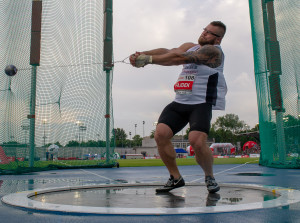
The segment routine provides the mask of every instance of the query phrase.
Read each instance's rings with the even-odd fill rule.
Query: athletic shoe
[[[172,175],[171,175],[167,183],[161,188],[156,189],[156,191],[157,193],[168,192],[176,188],[177,188],[181,187],[185,185],[185,183],[184,179],[180,176],[181,177],[177,180],[176,181]]]
[[[207,187],[207,189],[209,192],[210,193],[214,193],[220,190],[220,188],[215,180],[216,179],[210,176],[206,176],[205,179],[205,183]]]

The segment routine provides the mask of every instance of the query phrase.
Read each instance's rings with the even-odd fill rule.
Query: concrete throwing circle
[[[66,187],[43,189],[32,191],[28,191],[11,194],[2,197],[2,202],[9,205],[32,210],[58,213],[75,214],[127,215],[162,215],[185,214],[215,213],[241,211],[286,206],[295,203],[300,202],[300,191],[296,190],[271,186],[266,186],[239,184],[220,184],[221,189],[218,193],[212,194],[208,193],[204,184],[196,184],[188,183],[185,187],[179,188],[167,193],[155,193],[156,188],[162,186],[162,184],[124,184],[102,185],[91,185],[71,187]]]

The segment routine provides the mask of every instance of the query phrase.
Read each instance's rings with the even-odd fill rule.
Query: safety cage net
[[[300,100],[300,62],[300,31],[299,27],[300,19],[300,0],[249,0],[252,34],[255,69],[255,75],[259,117],[259,127],[261,146],[260,164],[271,167],[286,168],[300,168]]]
[[[113,116],[106,113],[112,114],[111,91],[112,70],[107,71],[103,67],[105,7],[104,1],[60,0],[44,0],[40,1],[24,0],[0,0],[0,122],[0,174],[18,173],[56,168],[65,168],[115,166],[114,153]],[[17,74],[10,76],[6,74],[5,68],[9,65],[13,65],[18,69]],[[40,20],[40,30],[38,25]]]

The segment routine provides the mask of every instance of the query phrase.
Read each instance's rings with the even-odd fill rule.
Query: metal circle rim
[[[220,213],[253,210],[258,209],[280,207],[300,202],[300,191],[292,189],[273,186],[264,186],[253,184],[220,184],[221,187],[239,187],[249,189],[261,190],[275,193],[280,196],[275,199],[267,201],[235,205],[229,205],[206,207],[195,207],[173,208],[131,208],[109,207],[101,207],[81,206],[44,203],[30,199],[31,196],[47,193],[63,191],[86,189],[101,188],[105,189],[106,188],[118,187],[123,188],[153,186],[160,186],[163,184],[159,183],[144,184],[126,184],[94,185],[88,185],[69,187],[61,187],[42,189],[31,191],[26,191],[5,195],[1,199],[4,204],[28,210],[36,211],[40,211],[52,213],[83,214],[90,215],[88,214],[99,215],[174,215],[197,214]],[[203,183],[188,183],[187,186],[203,186]]]

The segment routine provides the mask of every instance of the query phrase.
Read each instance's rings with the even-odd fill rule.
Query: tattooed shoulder
[[[188,63],[194,63],[200,65],[206,65],[213,68],[217,67],[221,65],[222,58],[222,54],[220,50],[216,47],[212,45],[205,45],[198,50],[196,51],[185,52],[183,55],[185,58],[185,62]]]

